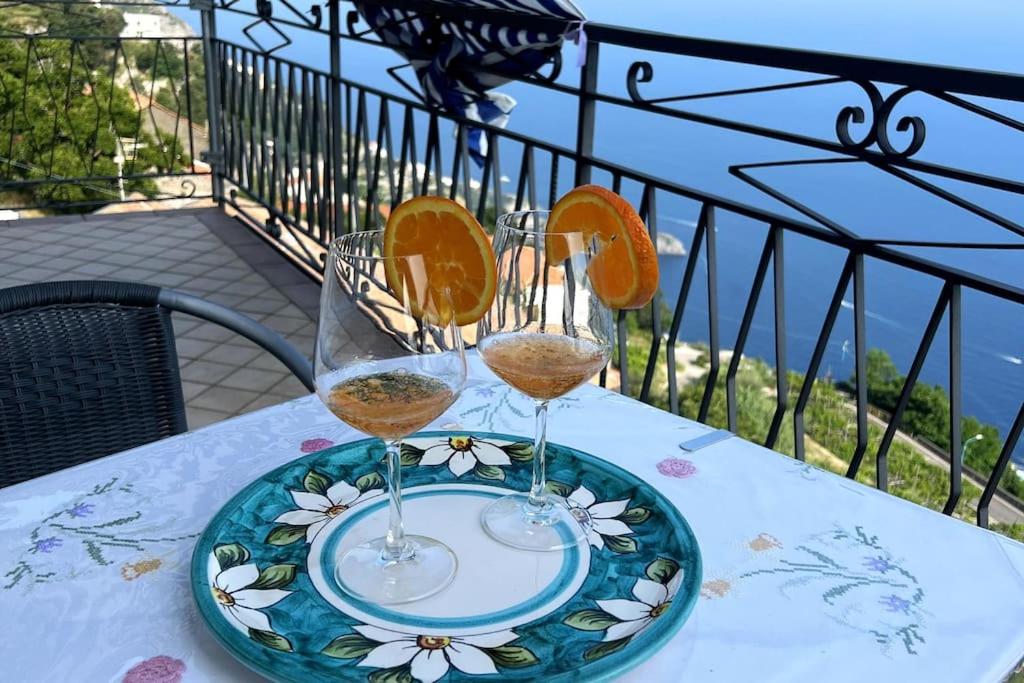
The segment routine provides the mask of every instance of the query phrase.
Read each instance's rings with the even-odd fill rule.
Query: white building
[[[123,16],[125,23],[125,27],[121,34],[121,38],[154,37],[161,36],[163,18],[161,14],[133,13],[124,12]]]

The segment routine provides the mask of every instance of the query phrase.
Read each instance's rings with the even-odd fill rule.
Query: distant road
[[[1000,498],[998,491],[990,503],[989,512],[991,521],[1011,524],[1024,523],[1024,512]],[[940,467],[948,473],[950,466],[946,460],[918,442],[910,436],[897,429],[894,437],[909,446],[931,463]],[[964,471],[962,476],[984,490],[986,484],[985,480],[973,476]],[[869,412],[868,417],[871,422],[884,429],[888,428],[888,422]],[[856,407],[849,403],[843,403],[855,411]]]

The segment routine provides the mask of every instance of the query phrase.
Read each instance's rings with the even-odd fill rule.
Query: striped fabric
[[[356,1],[357,8],[369,25],[383,41],[404,56],[415,70],[425,101],[467,119],[504,127],[515,104],[513,97],[490,90],[514,78],[534,72],[544,64],[559,50],[565,34],[579,28],[585,16],[571,0],[438,0],[444,4],[502,10],[565,19],[565,31],[558,33],[525,29],[515,29],[495,23],[476,20],[445,20],[409,11]],[[480,164],[487,153],[487,140],[482,130],[474,129],[468,132],[468,147],[475,160]],[[477,70],[481,67],[487,68],[486,74]]]

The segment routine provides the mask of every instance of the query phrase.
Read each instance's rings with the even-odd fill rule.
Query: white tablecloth
[[[940,681],[944,683],[998,681],[1024,656],[1024,546],[734,438],[688,455],[678,449],[677,442],[699,434],[704,427],[590,385],[552,406],[549,439],[584,450],[629,469],[664,493],[688,519],[701,545],[705,570],[701,596],[686,626],[658,654],[622,678],[627,681]],[[255,678],[216,644],[198,618],[189,589],[189,562],[193,544],[215,511],[251,479],[307,452],[362,437],[329,414],[315,397],[306,397],[0,491],[0,681],[235,681]],[[484,430],[531,435],[532,405],[476,365],[474,381],[457,404],[430,428]]]

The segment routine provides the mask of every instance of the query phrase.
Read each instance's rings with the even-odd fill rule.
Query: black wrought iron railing
[[[547,207],[575,184],[598,181],[633,200],[656,242],[670,220],[686,219],[678,279],[663,282],[661,298],[645,311],[618,314],[617,359],[601,379],[645,401],[750,435],[744,412],[754,398],[743,388],[746,358],[771,355],[770,386],[757,388],[772,403],[757,439],[803,460],[810,452],[809,422],[823,393],[854,417],[843,462],[847,477],[869,477],[883,490],[905,484],[892,473],[900,426],[920,396],[922,373],[940,361],[947,400],[941,408],[949,471],[937,507],[949,514],[972,515],[985,527],[1024,428],[1024,401],[1012,391],[1003,400],[1002,443],[971,501],[963,500],[964,349],[989,334],[985,321],[1023,330],[1024,288],[1012,278],[1024,244],[1019,208],[1024,182],[1019,161],[1024,129],[1024,76],[1019,75],[686,37],[587,23],[585,46],[552,51],[548,66],[509,85],[521,103],[507,129],[456,116],[421,97],[419,85],[352,5],[335,0],[310,8],[282,0],[190,0],[199,12],[205,58],[213,197],[237,211],[273,243],[315,273],[332,237],[381,220],[396,203],[419,193],[443,194],[464,202],[485,222],[504,210]],[[915,303],[904,310],[931,310],[898,322],[903,340],[913,340],[882,427],[869,421],[869,298],[900,296],[912,280]],[[404,22],[475,21],[564,35],[580,27],[541,17],[419,0],[367,1],[406,12]],[[848,394],[832,391],[827,361],[839,326],[848,326],[851,339],[841,350],[853,360]],[[702,342],[706,367],[696,384],[681,382],[678,353],[685,340]],[[482,131],[488,144],[479,159],[469,152],[473,131]],[[795,288],[815,303],[813,316],[791,304]],[[777,173],[804,173],[802,188]],[[451,69],[485,69],[456,59]],[[903,189],[881,192],[878,177]],[[844,199],[861,211],[833,210]],[[567,63],[578,50],[582,67]]]
[[[0,8],[0,166],[0,196],[6,209],[38,208],[65,211],[84,211],[123,201],[179,199],[210,196],[208,169],[200,160],[209,147],[204,79],[205,62],[201,38],[189,36],[107,34],[122,25],[118,9],[79,2],[2,2]]]

